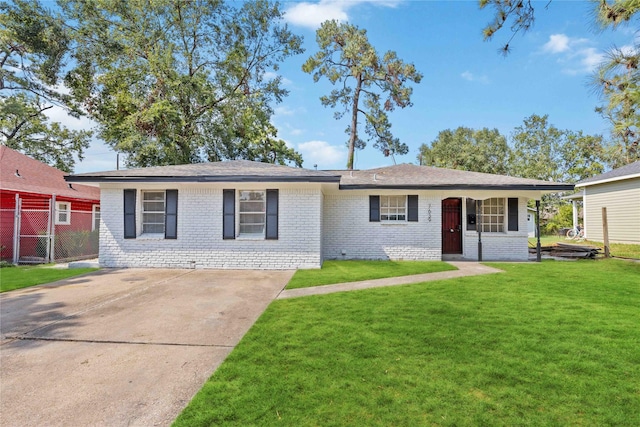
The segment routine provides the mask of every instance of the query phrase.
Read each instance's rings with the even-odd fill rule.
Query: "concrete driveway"
[[[293,271],[170,270],[150,269],[126,269],[122,270],[103,270],[87,275],[46,285],[0,294],[0,425],[4,426],[169,425],[290,279]]]

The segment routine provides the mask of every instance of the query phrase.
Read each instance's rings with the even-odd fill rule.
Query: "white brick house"
[[[574,186],[526,179],[411,165],[400,165],[372,170],[348,171],[317,171],[246,161],[223,162],[149,168],[71,175],[66,180],[101,186],[100,264],[105,267],[231,268],[274,269],[319,268],[325,259],[388,259],[439,260],[444,258],[477,259],[480,246],[483,260],[524,260],[528,259],[527,200],[539,198],[545,192],[570,190]]]

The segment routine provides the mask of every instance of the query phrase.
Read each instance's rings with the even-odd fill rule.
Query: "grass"
[[[46,266],[20,266],[0,269],[0,292],[4,292],[23,288],[52,282],[76,276],[97,270],[96,268],[59,269]]]
[[[610,252],[612,256],[637,259],[640,259],[640,244],[632,244],[610,243]],[[570,240],[563,237],[553,236],[541,236],[541,246],[550,245],[557,242],[576,244],[581,244],[593,246],[601,248],[604,250],[604,243],[600,242],[587,240],[583,241]],[[535,248],[536,242],[536,238],[529,238],[529,245]]]
[[[506,273],[410,285],[274,301],[175,422],[175,426],[335,426],[356,425],[379,426],[457,425],[526,426],[640,426],[640,281],[640,264],[619,260],[582,260],[574,262],[548,261],[541,263],[491,263]]]
[[[444,271],[457,269],[451,265],[441,261],[382,261],[360,260],[342,260],[338,261],[325,261],[321,269],[297,270],[285,289],[292,289],[331,284],[384,278]]]

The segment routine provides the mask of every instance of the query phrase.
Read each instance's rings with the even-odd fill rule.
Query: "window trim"
[[[237,233],[236,237],[239,239],[254,240],[263,240],[266,238],[267,218],[267,189],[259,190],[238,190],[237,193]],[[242,224],[242,215],[257,215],[260,214],[263,216],[262,229],[261,233],[241,233]],[[241,200],[241,196],[243,192],[250,193],[262,193],[262,199],[261,201],[263,206],[262,212],[252,211],[246,212],[242,212],[242,203],[252,202],[256,202],[259,200]],[[248,223],[252,225],[260,225],[260,223]]]
[[[492,197],[481,201],[480,210],[480,220],[476,222],[476,227],[479,228],[482,233],[499,234],[507,234],[507,229],[506,222],[508,218],[508,215],[506,207],[507,203],[505,197]],[[485,209],[490,209],[496,207],[496,213],[486,213]],[[503,205],[495,204],[488,204],[491,200],[501,201]],[[493,223],[491,222],[491,218],[499,219],[501,217],[502,221]],[[491,228],[492,225],[496,225],[497,230],[492,232]],[[500,208],[503,209],[501,213],[499,212]],[[489,222],[485,221],[489,218]]]
[[[140,218],[141,232],[140,236],[144,236],[151,237],[156,236],[164,238],[166,230],[166,190],[141,190],[140,204],[141,214]],[[160,200],[145,200],[145,193],[162,193],[163,197],[162,201],[163,205],[162,211],[145,211],[145,202],[151,202],[156,203]],[[145,213],[150,213],[157,214],[162,213],[162,222],[154,222],[150,223],[145,221]],[[153,232],[145,231],[145,224],[150,225],[157,225],[162,224],[162,231],[157,232]]]
[[[95,204],[93,205],[92,206],[92,231],[99,230],[100,226],[101,213],[99,204]],[[96,227],[96,219],[98,219],[98,223]]]
[[[404,223],[407,222],[408,212],[408,195],[380,195],[380,199],[379,216],[381,223],[392,224]],[[392,198],[399,200],[404,199],[404,206],[402,207],[396,205],[392,207],[390,202]],[[384,219],[383,216],[388,216],[386,217],[394,216],[398,217],[403,216],[403,219]],[[383,207],[383,201],[386,197],[389,206]],[[391,213],[391,209],[395,209],[395,213]],[[401,215],[400,208],[402,208],[403,212]],[[385,209],[387,212],[383,213]]]
[[[55,218],[54,225],[71,225],[71,213],[72,211],[71,206],[71,202],[63,201],[56,201],[55,212]],[[62,221],[59,214],[66,213],[66,220]],[[66,205],[67,209],[61,209],[60,206],[62,205]]]

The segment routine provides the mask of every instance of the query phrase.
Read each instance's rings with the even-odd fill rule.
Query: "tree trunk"
[[[347,170],[353,170],[354,159],[355,145],[357,138],[357,120],[359,99],[359,95],[361,90],[362,82],[362,75],[358,74],[357,78],[357,82],[354,94],[352,109],[352,116],[351,123],[349,144],[348,149],[348,155]]]

